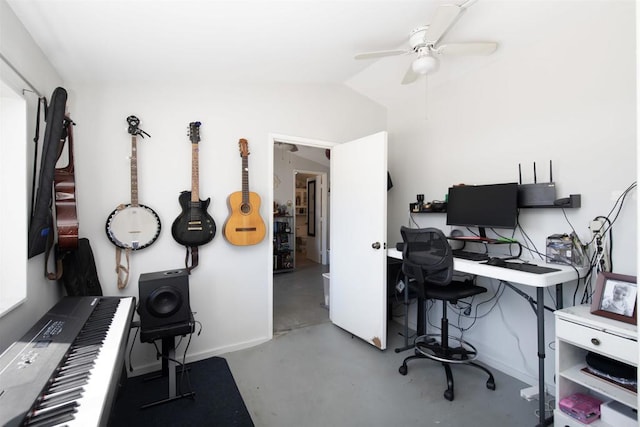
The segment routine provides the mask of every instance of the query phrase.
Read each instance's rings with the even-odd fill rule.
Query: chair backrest
[[[424,284],[447,286],[453,279],[453,254],[447,239],[441,230],[434,228],[421,228],[415,229],[402,226],[401,231],[403,242],[403,263],[402,270],[410,279],[414,279],[422,286],[418,286],[418,292],[423,293]]]

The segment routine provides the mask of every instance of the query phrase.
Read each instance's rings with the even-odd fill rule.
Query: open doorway
[[[323,273],[329,272],[328,231],[329,224],[328,211],[330,162],[325,147],[305,146],[303,142],[274,139],[273,154],[274,179],[273,196],[275,217],[274,222],[283,221],[282,214],[291,218],[292,226],[288,247],[294,254],[291,268],[285,271],[274,268],[273,281],[273,334],[277,335],[290,330],[330,321],[328,307],[325,302],[324,280]],[[282,239],[277,232],[274,236],[274,260],[277,256],[275,245]]]

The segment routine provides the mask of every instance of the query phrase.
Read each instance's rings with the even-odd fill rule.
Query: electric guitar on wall
[[[210,197],[203,201],[199,197],[199,161],[198,154],[199,150],[198,145],[200,138],[199,128],[202,124],[199,122],[191,122],[189,126],[189,135],[192,147],[192,191],[182,191],[179,197],[179,201],[182,211],[175,220],[172,226],[172,234],[174,239],[180,244],[191,248],[200,246],[209,242],[214,238],[216,231],[216,225],[212,217],[208,214],[207,209],[210,203]]]
[[[260,196],[256,193],[249,191],[248,166],[248,143],[246,139],[240,139],[239,144],[240,154],[242,158],[242,191],[232,193],[228,198],[228,204],[230,211],[230,215],[224,226],[224,233],[225,237],[231,244],[241,246],[254,245],[263,240],[266,230],[265,224],[259,213],[261,201]]]

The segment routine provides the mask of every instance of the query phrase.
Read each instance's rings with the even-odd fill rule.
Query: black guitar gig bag
[[[67,93],[64,88],[58,87],[53,92],[46,115],[46,127],[41,158],[36,199],[31,215],[28,233],[28,259],[45,252],[47,244],[52,245],[54,235],[52,205],[52,200],[55,166],[61,151],[61,139],[63,141],[65,113],[67,98]]]
[[[67,251],[61,255],[63,275],[59,281],[63,284],[68,296],[101,296],[103,295],[96,268],[94,256],[88,239],[81,237],[78,241],[78,249],[71,251]]]

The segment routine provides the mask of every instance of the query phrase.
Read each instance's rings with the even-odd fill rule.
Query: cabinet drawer
[[[558,339],[572,343],[583,348],[624,362],[637,367],[637,341],[616,336],[601,330],[595,329],[564,320],[560,320],[556,322],[556,334]]]

